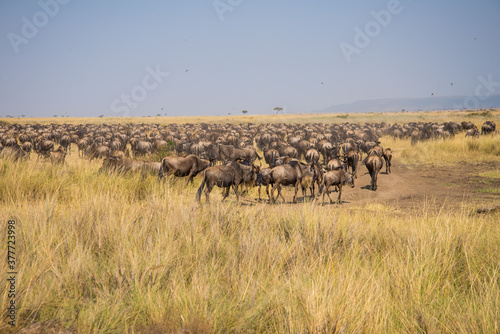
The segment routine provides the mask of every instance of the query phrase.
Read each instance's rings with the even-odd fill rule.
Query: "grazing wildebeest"
[[[370,154],[365,160],[365,164],[368,170],[371,177],[371,189],[375,191],[377,190],[377,176],[383,165],[383,161],[381,157],[376,154]]]
[[[64,164],[66,155],[66,151],[64,147],[63,146],[59,146],[58,149],[50,153],[50,157],[49,157],[52,164]]]
[[[238,187],[244,180],[245,174],[239,162],[233,161],[225,165],[208,167],[203,173],[203,180],[196,194],[196,200],[200,201],[203,188],[205,188],[205,192],[206,200],[209,201],[209,195],[215,185],[221,188],[225,188],[226,190],[223,196],[223,200],[228,197],[231,185],[232,186],[238,201],[239,199]],[[254,171],[253,167],[250,171],[250,179],[252,174]]]
[[[158,174],[160,180],[165,174],[166,176],[173,175],[177,177],[184,177],[188,176],[187,180],[186,185],[197,175],[205,169],[210,166],[210,161],[202,159],[195,155],[189,155],[185,157],[166,157],[161,161],[162,167]]]
[[[386,174],[391,173],[391,168],[392,152],[390,148],[386,148],[383,153],[383,157],[385,161],[386,165]]]
[[[357,168],[359,157],[358,153],[353,150],[350,150],[347,154],[346,158],[347,162],[347,169],[348,171],[350,166],[351,170],[351,174],[355,177],[353,178],[357,178]]]
[[[321,200],[323,203],[325,194],[327,195],[330,200],[330,203],[334,203],[333,202],[330,196],[330,192],[329,187],[333,186],[337,187],[339,193],[338,200],[339,205],[343,202],[341,201],[342,187],[343,185],[348,184],[354,189],[354,179],[352,174],[341,169],[337,169],[329,171],[323,174],[323,179],[319,191],[321,197],[323,198]]]

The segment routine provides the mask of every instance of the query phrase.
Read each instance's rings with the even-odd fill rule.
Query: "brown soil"
[[[342,193],[343,206],[354,206],[372,203],[379,203],[399,209],[421,209],[425,207],[432,210],[450,209],[454,210],[459,208],[465,203],[478,208],[500,205],[500,193],[481,192],[481,189],[500,189],[500,179],[482,177],[478,174],[488,171],[500,170],[500,162],[493,162],[480,164],[462,163],[452,166],[410,165],[402,165],[393,160],[392,173],[386,174],[384,165],[378,177],[378,190],[372,191],[370,187],[370,177],[365,166],[361,164],[358,167],[358,177],[355,181],[355,187],[344,186]],[[283,195],[289,204],[293,196],[293,191],[292,187],[287,187]],[[256,202],[247,196],[243,199],[243,203]],[[330,196],[336,202],[338,193],[331,192]],[[304,202],[300,189],[298,195],[298,202]],[[327,195],[323,204],[330,204]],[[263,198],[267,198],[264,189],[262,189]]]

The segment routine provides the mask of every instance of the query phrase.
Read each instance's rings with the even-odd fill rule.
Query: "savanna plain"
[[[393,151],[392,173],[380,172],[377,192],[369,189],[370,180],[365,166],[360,164],[354,188],[343,187],[343,205],[304,198],[299,191],[298,203],[291,203],[292,189],[284,190],[285,202],[270,203],[258,200],[256,187],[236,201],[233,191],[225,202],[218,187],[212,193],[210,202],[194,200],[202,177],[195,177],[193,185],[172,177],[160,183],[155,175],[98,173],[103,161],[80,158],[74,143],[64,165],[54,165],[33,155],[27,160],[0,159],[0,213],[2,242],[0,258],[7,259],[7,220],[16,220],[16,251],[17,271],[16,300],[17,314],[16,327],[9,326],[4,316],[9,304],[6,278],[8,269],[4,259],[0,267],[0,307],[2,314],[0,333],[49,333],[500,333],[500,209],[477,213],[478,208],[490,208],[500,204],[500,136],[496,133],[468,138],[461,132],[448,139],[434,139],[411,144],[410,139],[396,139],[387,135],[380,138],[381,146]],[[52,123],[91,124],[142,123],[152,124],[185,123],[357,123],[384,122],[388,123],[470,121],[480,129],[484,121],[492,120],[500,125],[500,109],[479,112],[463,111],[337,115],[294,115],[179,118],[3,119],[3,124]]]

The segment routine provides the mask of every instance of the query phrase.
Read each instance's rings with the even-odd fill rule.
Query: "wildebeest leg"
[[[239,185],[233,185],[234,190],[236,197],[237,201],[239,201],[239,194],[238,189]],[[229,187],[228,189],[228,194],[229,192]]]
[[[299,184],[299,182],[296,182],[295,187],[295,191],[293,199],[293,203],[297,203],[296,198],[298,190]]]
[[[282,190],[282,186],[280,184],[278,187],[278,193],[277,197],[280,196],[281,196],[282,199],[285,204],[286,202],[286,201],[283,196],[281,190]]]
[[[341,198],[342,190],[342,185],[339,185],[339,190],[338,203],[341,204],[342,204]]]
[[[270,202],[273,203],[275,202],[274,195],[273,197],[274,193],[274,192],[277,188],[279,184],[277,183],[271,188],[270,195]],[[279,196],[278,194],[277,197]]]
[[[228,197],[230,189],[230,186],[226,187],[224,189],[225,192],[223,192],[223,196],[222,200],[224,200]]]
[[[207,202],[209,202],[209,195],[213,187],[213,185],[209,182],[207,182],[205,190],[205,194]]]
[[[332,191],[329,190],[329,186],[328,188],[327,186],[326,193],[329,199],[330,204],[334,203],[333,202],[330,196],[330,192]]]
[[[187,179],[186,186],[188,185],[191,180],[191,183],[193,183],[193,174],[194,173],[190,172]]]

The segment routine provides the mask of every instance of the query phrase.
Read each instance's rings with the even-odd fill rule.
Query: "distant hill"
[[[500,95],[492,95],[483,100],[473,97],[458,96],[452,97],[407,98],[378,99],[370,100],[361,100],[346,104],[333,105],[324,109],[312,111],[312,113],[353,113],[376,112],[394,112],[403,110],[408,111],[444,110],[463,109],[472,109],[471,107],[476,107],[473,109],[491,108],[496,108],[500,107]]]

